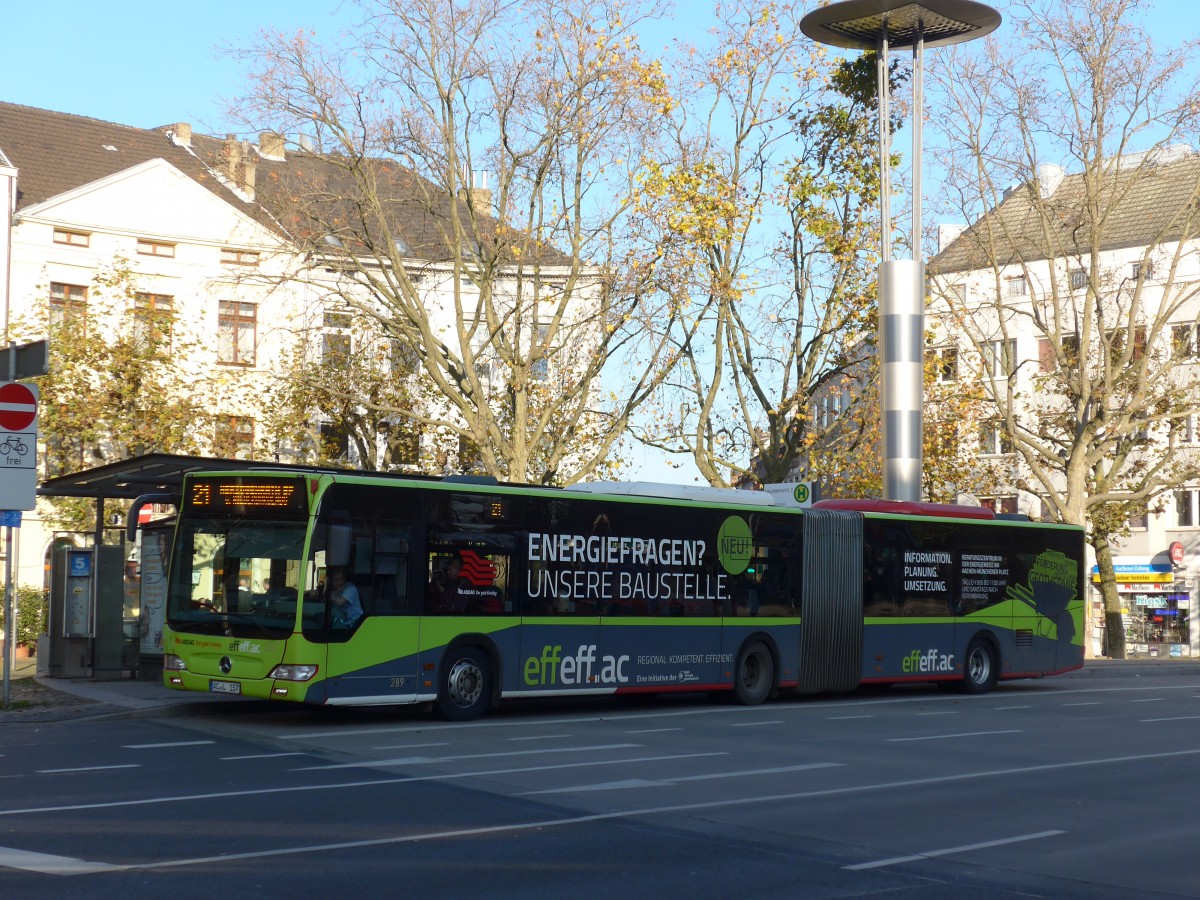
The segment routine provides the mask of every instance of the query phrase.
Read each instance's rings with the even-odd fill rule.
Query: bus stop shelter
[[[127,671],[141,671],[143,647],[128,634],[124,615],[129,545],[140,508],[151,503],[177,506],[186,473],[254,468],[306,472],[315,471],[310,467],[241,460],[152,453],[45,480],[38,486],[38,496],[81,498],[95,500],[95,521],[90,547],[54,543],[50,564],[50,615],[47,630],[47,649],[39,648],[39,667],[53,677],[91,677],[96,680],[118,679]],[[114,506],[117,502],[133,501],[128,524]],[[106,532],[119,531],[119,538],[106,541]],[[163,541],[169,541],[169,536],[163,528]],[[139,616],[145,610],[139,601]]]

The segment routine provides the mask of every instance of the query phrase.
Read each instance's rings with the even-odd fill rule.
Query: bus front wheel
[[[983,638],[975,638],[967,649],[962,688],[968,694],[984,694],[991,690],[997,682],[997,665],[996,654],[991,643]]]
[[[438,694],[437,707],[443,718],[453,721],[465,721],[479,718],[487,708],[491,699],[491,669],[485,654],[476,647],[464,647],[447,654]]]
[[[770,695],[774,687],[774,660],[769,650],[763,643],[756,641],[748,644],[741,651],[737,660],[733,690],[736,701],[743,705],[757,705],[765,701]]]

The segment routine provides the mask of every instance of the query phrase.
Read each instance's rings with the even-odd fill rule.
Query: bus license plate
[[[210,692],[229,694],[241,694],[241,684],[237,682],[233,682],[214,680],[210,680]]]

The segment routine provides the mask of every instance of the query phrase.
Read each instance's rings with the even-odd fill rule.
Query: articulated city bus
[[[845,691],[867,683],[927,681],[973,693],[987,692],[1000,679],[1039,677],[1078,668],[1083,660],[1084,537],[1079,528],[994,518],[989,509],[876,501],[827,501],[804,509],[783,493],[612,483],[560,489],[509,485],[466,476],[437,479],[312,470],[248,470],[187,476],[184,485],[170,567],[164,681],[171,688],[327,705],[432,704],[448,719],[474,719],[502,698],[691,691],[721,692],[752,705],[785,692]]]

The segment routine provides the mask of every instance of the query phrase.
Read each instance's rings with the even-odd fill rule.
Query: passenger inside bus
[[[350,627],[364,615],[357,588],[352,582],[348,581],[345,566],[334,566],[329,569],[329,585],[330,599],[333,605],[332,614],[334,627]]]
[[[464,591],[466,586],[465,579],[461,576],[462,562],[460,556],[454,555],[448,559],[440,570],[435,570],[428,589],[429,608],[431,612],[445,614],[459,614],[467,611],[468,598]]]

